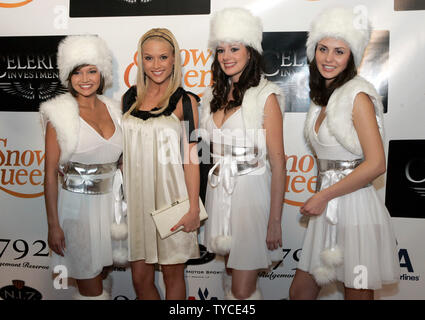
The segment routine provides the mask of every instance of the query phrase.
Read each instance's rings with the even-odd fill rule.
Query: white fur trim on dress
[[[216,253],[224,256],[230,253],[232,237],[230,236],[218,236],[214,238],[213,238],[211,242],[211,250]]]
[[[362,12],[363,11],[356,12],[354,8],[334,8],[330,9],[326,9],[312,22],[306,45],[307,49],[307,56],[310,62],[314,59],[316,46],[319,41],[324,38],[329,37],[340,39],[346,42],[349,46],[353,54],[355,65],[359,66],[363,57],[364,52],[369,42],[371,33],[371,27],[370,22]]]
[[[208,46],[214,52],[220,42],[228,42],[226,43],[237,42],[242,43],[246,46],[250,46],[262,54],[262,45],[261,47],[263,29],[261,19],[251,14],[249,10],[242,8],[225,8],[215,13],[210,21],[210,30]]]
[[[104,78],[105,82],[105,88],[112,86],[113,77],[112,74],[112,55],[105,41],[96,35],[71,35],[63,39],[58,46],[57,61],[59,72],[59,77],[62,84],[66,87],[68,86],[68,77],[71,71],[76,67],[83,64],[95,65],[97,67]]]
[[[74,300],[111,300],[111,296],[110,295],[107,291],[103,290],[102,294],[101,294],[97,296],[85,296],[81,295],[78,291],[74,294]]]
[[[47,122],[50,122],[56,131],[57,139],[60,149],[60,157],[59,161],[62,165],[67,162],[75,151],[78,143],[80,122],[79,115],[79,109],[77,101],[69,92],[55,97],[41,104],[39,109],[43,133],[45,133]],[[105,105],[109,107],[110,113],[118,125],[121,126],[121,107],[119,102],[102,95],[98,95],[98,97]]]
[[[363,153],[352,118],[352,113],[354,101],[358,93],[363,92],[369,96],[374,106],[378,126],[382,141],[384,138],[383,110],[382,99],[372,84],[360,76],[356,76],[339,88],[334,91],[329,100],[326,109],[326,115],[325,120],[330,132],[343,147],[352,153],[363,157]],[[311,145],[309,138],[309,134],[312,130],[316,113],[319,112],[321,107],[312,103],[307,115],[304,128],[304,136],[310,149]]]
[[[282,115],[284,115],[285,109],[285,98],[282,89],[276,84],[268,80],[264,77],[262,77],[258,85],[250,88],[245,92],[242,104],[242,113],[246,129],[262,129],[264,121],[264,108],[268,97],[272,94],[276,95]],[[212,89],[210,86],[204,93],[201,103],[201,107],[200,128],[206,129],[208,120],[211,113],[210,103],[213,97]],[[205,137],[208,143],[209,141],[209,137]],[[201,137],[204,138],[205,134]]]

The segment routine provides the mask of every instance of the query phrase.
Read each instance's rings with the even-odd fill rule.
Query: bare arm
[[[283,118],[276,96],[273,94],[268,97],[265,105],[264,116],[264,128],[266,132],[266,142],[272,174],[271,185],[270,214],[268,224],[267,237],[266,241],[269,249],[272,250],[282,246],[282,231],[281,222],[282,208],[285,190],[286,168],[283,138]]]
[[[60,149],[56,137],[56,131],[50,123],[47,123],[45,141],[45,165],[44,188],[45,203],[47,212],[48,230],[48,243],[50,248],[56,253],[63,256],[63,251],[65,248],[65,240],[63,231],[59,224],[57,204],[58,200],[58,183],[57,179],[58,175],[58,166],[60,154]]]
[[[301,208],[301,213],[308,215],[318,215],[322,213],[326,207],[327,202],[337,197],[350,193],[359,189],[366,185],[385,172],[386,168],[386,164],[384,150],[377,123],[373,104],[368,95],[364,93],[359,93],[354,100],[353,115],[353,121],[364,155],[364,161],[350,174],[337,183],[319,192],[310,198]]]
[[[197,150],[197,143],[188,143],[185,130],[183,130],[184,158],[184,171],[185,181],[190,204],[189,212],[171,229],[173,230],[182,225],[184,226],[183,231],[188,232],[195,231],[200,227],[199,212],[200,212],[199,205],[200,174],[199,169],[199,162]],[[196,100],[193,96],[189,95],[191,102],[195,126],[195,131],[198,127],[198,104]],[[176,110],[176,114],[182,121],[183,117],[183,112],[182,101],[179,101]]]

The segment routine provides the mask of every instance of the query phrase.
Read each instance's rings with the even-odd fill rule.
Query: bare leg
[[[247,299],[247,298],[251,297],[253,293],[257,290],[257,282],[258,274],[259,270],[242,270],[232,269],[232,293],[236,299],[241,300]]]
[[[312,275],[304,271],[297,269],[289,291],[291,300],[316,300],[321,288],[317,284]]]
[[[166,290],[166,300],[186,300],[186,286],[184,276],[184,272],[185,264],[175,264],[173,265],[161,265],[163,276],[163,278]]]
[[[93,297],[101,295],[103,291],[102,282],[102,275],[100,274],[94,278],[90,279],[76,280],[78,288],[79,293],[83,296],[88,297]]]
[[[227,266],[228,259],[228,255],[224,256],[226,268],[225,272],[232,277],[232,282],[231,289],[233,296],[237,299],[241,300],[249,298],[257,289],[257,284],[258,274],[259,270],[240,270],[229,268]]]
[[[374,300],[374,292],[373,290],[363,289],[356,289],[348,288],[344,286],[344,296],[345,300]]]
[[[160,298],[159,294],[154,282],[155,280],[155,266],[152,264],[148,264],[143,260],[131,262],[131,267],[133,284],[135,291],[138,300],[159,300]]]

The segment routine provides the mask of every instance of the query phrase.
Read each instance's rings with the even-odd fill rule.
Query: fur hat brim
[[[371,28],[370,21],[363,15],[361,13],[355,14],[354,9],[342,8],[334,8],[323,11],[312,23],[311,27],[306,44],[307,50],[307,56],[310,62],[314,60],[316,45],[320,40],[329,37],[345,41],[348,44],[353,55],[354,60],[356,67],[360,66],[364,52],[369,42],[371,33]]]
[[[68,78],[71,71],[76,67],[84,64],[95,65],[99,70],[105,81],[105,88],[112,86],[113,77],[112,76],[112,55],[104,40],[97,36],[93,35],[71,35],[73,36],[68,36],[61,41],[58,47],[57,59],[57,63],[59,71],[59,77],[62,84],[66,87],[68,86]]]
[[[263,29],[261,21],[258,17],[253,16],[249,10],[242,8],[226,8],[215,13],[210,22],[210,30],[208,48],[214,52],[220,42],[225,42],[230,43],[235,42],[242,43],[246,46],[250,46],[262,54],[262,45],[261,47]]]

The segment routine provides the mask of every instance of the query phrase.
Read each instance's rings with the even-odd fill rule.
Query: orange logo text
[[[0,139],[0,190],[5,192],[13,196],[21,198],[34,198],[42,196],[44,192],[28,193],[19,192],[12,190],[27,185],[34,186],[43,186],[43,172],[40,168],[43,163],[45,155],[42,150],[11,150],[6,149],[7,145],[7,139]]]
[[[303,193],[314,194],[316,186],[317,179],[317,175],[313,175],[314,173],[314,167],[315,161],[312,155],[307,154],[300,157],[295,155],[287,156],[287,171],[285,191],[286,193],[285,197],[284,202],[290,205],[297,206],[302,206],[304,202],[292,200],[290,199],[292,195],[295,195]]]
[[[0,2],[0,7],[7,8],[14,8],[23,6],[28,4],[33,1],[31,0],[27,0],[25,1],[21,1],[13,3],[8,3]]]

